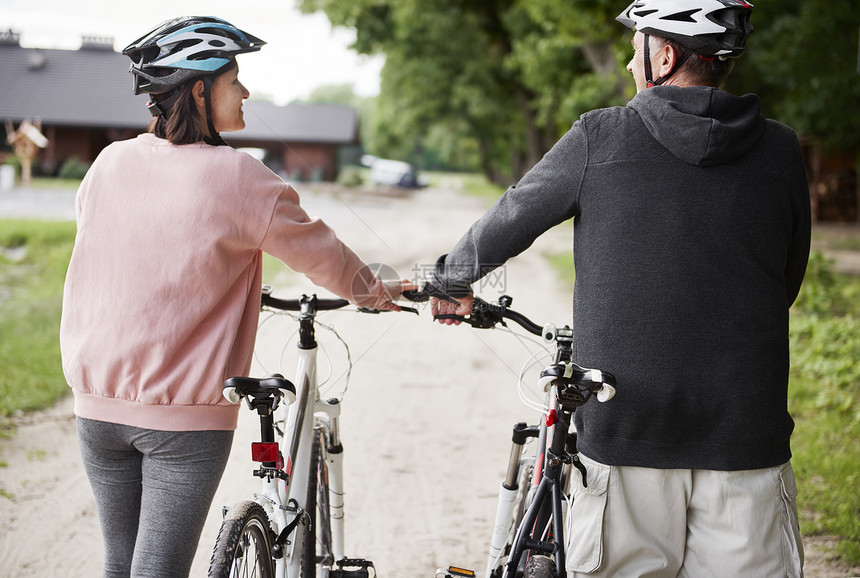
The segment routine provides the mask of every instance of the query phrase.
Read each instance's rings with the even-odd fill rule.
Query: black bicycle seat
[[[595,393],[600,402],[605,402],[615,396],[616,379],[612,374],[600,370],[584,368],[571,362],[553,364],[542,371],[539,383],[545,388],[551,383],[558,386],[558,399],[563,406],[574,409],[584,404]]]
[[[296,390],[294,384],[280,375],[275,375],[263,378],[241,377],[235,377],[227,379],[224,384],[224,389],[232,389],[241,397],[249,396],[254,397],[264,397],[274,394],[279,396],[284,395],[293,400],[295,399]]]

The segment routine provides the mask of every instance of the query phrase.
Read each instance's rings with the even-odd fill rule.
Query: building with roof
[[[79,50],[42,49],[20,47],[19,34],[9,31],[0,33],[0,126],[11,121],[16,125],[26,120],[39,121],[48,144],[40,153],[37,161],[43,172],[52,173],[67,159],[74,158],[90,163],[104,147],[114,141],[131,138],[145,131],[152,117],[146,109],[147,95],[133,95],[128,58],[113,50],[113,38],[84,37]],[[276,171],[295,180],[333,180],[337,174],[339,149],[358,144],[358,120],[356,111],[352,107],[324,104],[294,104],[279,106],[261,101],[248,100],[244,105],[246,128],[238,132],[224,134],[225,139],[236,148],[251,147],[265,150],[266,163]],[[12,151],[6,147],[0,149],[0,162]],[[5,135],[0,139],[0,148],[6,142]]]

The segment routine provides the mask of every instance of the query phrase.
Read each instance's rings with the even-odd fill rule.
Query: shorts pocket
[[[576,469],[571,470],[573,476],[571,498],[572,499],[570,533],[567,537],[566,552],[566,565],[569,572],[574,571],[588,574],[599,569],[603,560],[603,543],[604,515],[607,503],[607,492],[611,470],[610,466],[598,463],[580,454],[580,458],[587,471],[587,486],[582,485],[582,477]]]
[[[795,478],[791,464],[787,463],[779,469],[779,475],[781,487],[781,496],[783,504],[782,521],[783,552],[786,574],[787,578],[801,578],[804,555],[802,541],[799,529],[797,507],[796,503],[797,491]]]

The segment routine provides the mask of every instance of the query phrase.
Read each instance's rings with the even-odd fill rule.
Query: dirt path
[[[343,425],[346,479],[347,555],[373,560],[380,577],[432,577],[436,568],[453,564],[482,569],[498,484],[509,452],[510,427],[519,420],[535,421],[535,414],[518,402],[515,374],[534,349],[509,334],[433,325],[426,310],[419,319],[410,315],[363,316],[338,312],[325,318],[350,345],[354,368],[344,403]],[[0,442],[0,458],[8,464],[0,470],[0,486],[6,494],[0,501],[0,575],[21,578],[52,575],[70,578],[98,576],[101,566],[102,548],[92,496],[80,463],[69,399],[44,412],[20,418],[14,438]],[[311,214],[320,214],[367,260],[387,263],[405,277],[413,277],[415,264],[430,265],[440,253],[446,252],[484,208],[483,203],[443,190],[427,190],[402,198],[306,195],[305,204]],[[550,231],[527,253],[511,262],[482,295],[491,298],[501,289],[515,297],[515,306],[537,320],[564,323],[571,315],[570,295],[560,290],[554,273],[545,263],[541,254],[569,249],[573,232],[570,226]],[[191,573],[194,578],[204,577],[223,506],[248,497],[257,487],[248,458],[248,446],[258,431],[254,416],[243,410],[232,455],[204,531]],[[817,546],[808,552],[807,576],[845,578],[851,570],[826,566]],[[259,345],[264,359],[280,358],[280,343],[265,341]],[[282,294],[312,290],[292,276]],[[341,366],[334,365],[333,393],[342,388]],[[331,357],[339,359],[338,344],[329,338]]]

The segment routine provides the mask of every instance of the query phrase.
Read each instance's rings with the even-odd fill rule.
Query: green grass
[[[821,249],[849,251],[860,251],[860,236],[852,230],[853,225],[847,225],[843,227],[836,226],[825,229],[820,227],[814,227],[812,231],[812,237],[813,245]]]
[[[860,563],[860,424],[860,284],[860,278],[832,272],[832,264],[817,252],[813,251],[800,296],[791,311],[791,349],[792,369],[789,386],[789,409],[796,423],[792,441],[792,463],[797,479],[801,531],[805,536],[824,535],[836,537],[835,553],[852,566]],[[570,253],[545,255],[556,271],[565,288],[573,285],[573,259]]]
[[[791,349],[792,369],[789,393],[789,408],[797,424],[792,440],[793,462],[798,482],[801,529],[806,535],[821,534],[837,536],[836,552],[852,565],[860,563],[860,411],[860,312],[860,277],[832,273],[832,264],[818,252],[812,252],[802,289],[791,315]]]
[[[575,282],[575,272],[573,256],[571,252],[565,253],[546,253],[543,255],[557,273],[561,286],[567,290],[572,290]]]
[[[51,223],[34,221],[6,220],[0,223],[0,268],[0,342],[0,415],[9,416],[21,411],[40,409],[52,403],[68,391],[59,361],[59,321],[64,277],[74,240],[75,224],[68,222]]]
[[[488,205],[493,203],[505,192],[506,188],[494,184],[487,180],[482,174],[472,173],[436,172],[429,171],[421,173],[421,177],[427,179],[430,187],[449,186],[453,185],[466,194],[470,196],[486,200]]]
[[[34,189],[67,189],[76,190],[79,186],[82,179],[66,178],[61,178],[35,177],[31,180],[30,187]]]

